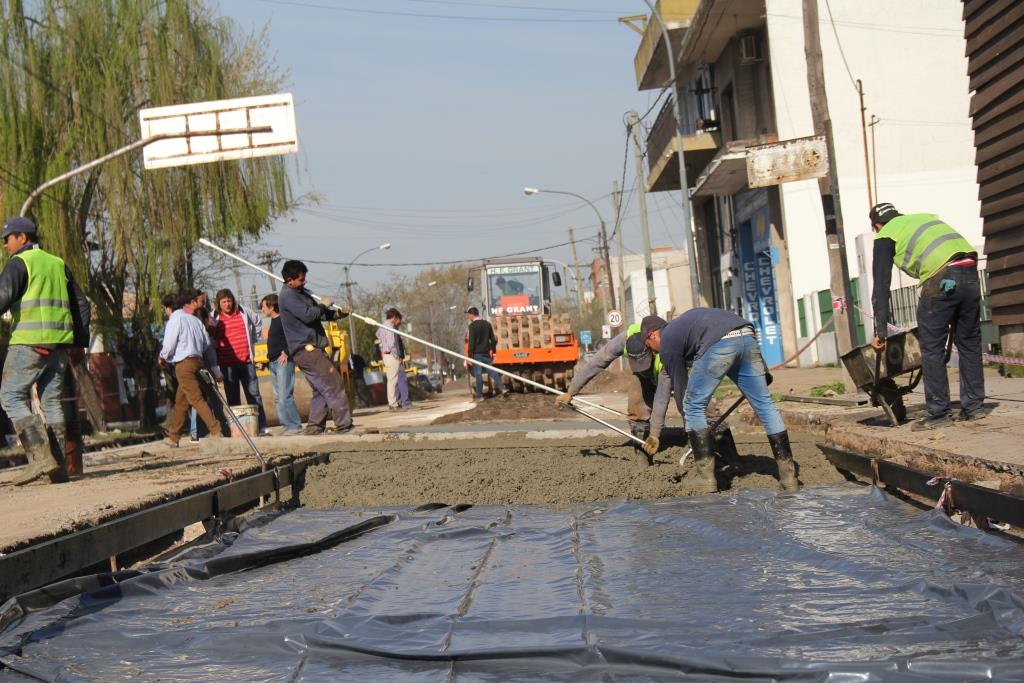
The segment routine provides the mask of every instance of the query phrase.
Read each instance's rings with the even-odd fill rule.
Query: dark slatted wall
[[[1024,3],[1020,0],[964,0],[965,36],[972,96],[970,109],[975,133],[976,159],[990,287],[990,304],[996,325],[1024,325]]]

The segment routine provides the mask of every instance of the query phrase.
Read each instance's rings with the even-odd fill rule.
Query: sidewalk
[[[790,429],[808,429],[824,436],[824,441],[834,446],[911,465],[933,464],[935,468],[954,472],[957,464],[974,465],[1020,477],[1024,473],[1024,379],[1000,377],[994,370],[986,368],[986,408],[993,410],[988,417],[978,422],[956,423],[951,428],[913,433],[909,422],[895,428],[891,426],[881,410],[867,403],[856,407],[804,403],[782,400],[776,403]],[[774,371],[773,395],[808,396],[811,388],[842,380],[842,371],[838,368],[785,369]],[[925,415],[923,384],[904,398],[910,422]],[[958,371],[949,370],[951,398],[958,401]],[[756,417],[745,404],[740,412],[745,421],[756,422]],[[837,398],[849,398],[854,395],[848,392]],[[897,382],[903,386],[907,380],[901,376]],[[955,413],[959,408],[958,402],[953,407]]]

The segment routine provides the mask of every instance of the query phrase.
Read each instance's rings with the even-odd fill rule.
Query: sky
[[[212,5],[247,33],[266,27],[274,63],[288,74],[286,90],[294,93],[300,152],[288,159],[297,193],[319,197],[278,222],[248,254],[268,249],[308,262],[311,288],[328,295],[338,292],[343,267],[314,261],[348,262],[368,248],[351,272],[358,287],[369,291],[399,274],[414,275],[421,267],[389,265],[486,258],[552,246],[536,255],[571,262],[567,228],[574,227],[580,261],[587,263],[595,256],[597,219],[587,204],[560,194],[523,195],[526,186],[574,192],[592,200],[612,231],[615,213],[610,197],[613,181],[624,178],[627,191],[634,186],[634,149],[626,150],[625,112],[646,112],[661,93],[637,90],[632,61],[641,37],[616,19],[647,12],[643,0],[359,0],[216,0]],[[678,192],[647,197],[653,246],[683,245]],[[636,202],[628,193],[622,232],[627,253],[642,250]],[[254,281],[261,295],[268,286],[265,276],[243,278],[245,292]],[[386,241],[393,245],[387,252],[374,249]],[[645,120],[653,124],[657,108]]]

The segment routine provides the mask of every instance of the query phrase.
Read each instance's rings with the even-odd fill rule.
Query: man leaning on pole
[[[29,218],[13,217],[5,221],[1,237],[10,259],[0,274],[0,314],[12,311],[11,335],[0,388],[0,403],[12,421],[28,460],[27,469],[12,481],[16,485],[23,485],[45,476],[54,484],[68,481],[65,458],[66,429],[62,403],[62,386],[70,352],[80,361],[88,344],[90,309],[88,302],[62,259],[40,248],[36,225]],[[37,387],[40,407],[47,421],[32,413],[30,405],[31,388]]]

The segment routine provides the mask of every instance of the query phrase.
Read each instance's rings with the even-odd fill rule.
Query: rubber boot
[[[67,437],[66,429],[65,425],[48,426],[48,434],[51,451],[60,468],[55,472],[50,474],[50,479],[51,483],[67,483],[69,480],[69,473],[67,467],[66,447]]]
[[[650,423],[646,421],[629,421],[629,431],[635,437],[643,441],[647,439],[650,434]],[[643,451],[642,444],[632,441],[632,445],[635,451],[646,459],[645,461],[648,466],[653,466],[654,462],[654,456],[650,455]]]
[[[779,480],[784,491],[796,491],[800,488],[796,473],[795,466],[787,430],[779,433],[768,435],[768,439],[779,470]]]
[[[718,491],[717,481],[715,475],[715,458],[711,433],[709,427],[700,430],[687,432],[689,446],[693,449],[694,465],[697,479],[695,490],[699,493],[714,493]]]
[[[42,477],[52,475],[60,469],[59,462],[54,459],[45,424],[39,416],[32,415],[14,420],[14,426],[27,457],[28,463],[26,470],[12,481],[15,486],[25,485]]]

